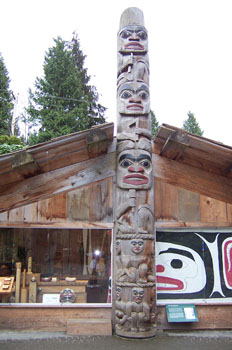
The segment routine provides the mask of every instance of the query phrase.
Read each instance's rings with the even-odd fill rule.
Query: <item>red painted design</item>
[[[135,111],[139,110],[142,111],[143,109],[143,105],[134,103],[133,104],[129,104],[127,107],[127,109],[131,110],[135,110]]]
[[[131,42],[125,45],[126,50],[127,49],[133,49],[140,50],[144,50],[144,46],[141,44],[137,42]]]
[[[123,182],[127,184],[138,185],[148,184],[149,183],[149,179],[145,176],[140,174],[135,173],[133,174],[127,175],[123,177]]]
[[[229,287],[232,287],[232,240],[229,240],[225,243],[224,248],[224,261],[225,275],[227,283]]]
[[[157,274],[159,271],[160,273],[165,271],[165,269],[163,265],[158,265],[156,266],[156,270]]]
[[[167,291],[178,290],[182,290],[184,287],[184,283],[181,281],[177,279],[167,277],[163,276],[157,276],[157,291]],[[163,284],[167,284],[169,286],[159,286],[159,283]]]

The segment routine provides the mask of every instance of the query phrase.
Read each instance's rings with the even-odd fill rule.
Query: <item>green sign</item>
[[[196,322],[200,321],[198,319],[196,310],[195,305],[191,304],[174,304],[172,305],[166,305],[166,309],[168,320],[168,322]]]

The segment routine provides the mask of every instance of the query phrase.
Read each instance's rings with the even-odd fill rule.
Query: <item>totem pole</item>
[[[122,13],[118,35],[118,60],[117,83],[117,197],[115,232],[115,318],[115,333],[120,336],[134,338],[146,338],[155,336],[156,332],[155,313],[154,229],[154,217],[152,163],[151,126],[150,107],[149,84],[148,35],[144,25],[144,20],[142,11],[136,8],[129,8]]]

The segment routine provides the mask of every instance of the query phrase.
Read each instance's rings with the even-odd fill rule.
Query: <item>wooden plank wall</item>
[[[228,227],[232,225],[232,205],[206,196],[168,184],[155,179],[155,207],[156,227]]]
[[[14,306],[14,317],[12,317],[12,306],[0,306],[0,329],[11,330],[26,330],[49,331],[65,332],[67,328],[67,321],[72,319],[93,318],[111,319],[111,314],[112,310],[110,306],[92,307],[35,307],[28,307]],[[157,311],[157,328],[161,330],[197,330],[210,329],[214,330],[227,329],[232,329],[232,321],[231,317],[232,309],[232,305],[220,305],[196,305],[197,315],[198,313],[199,323],[168,323],[165,306],[158,306]]]
[[[113,178],[109,177],[101,181],[98,181],[71,191],[64,192],[43,200],[1,213],[0,216],[0,227],[4,227],[11,226],[15,227],[19,226],[32,227],[44,227],[48,224],[50,228],[55,227],[73,227],[77,228],[86,226],[90,228],[92,226],[96,228],[100,226],[107,228],[113,226]]]
[[[54,331],[59,332],[66,332],[67,328],[67,321],[74,319],[88,318],[93,319],[93,318],[102,319],[111,319],[111,307],[107,306],[82,308],[84,307],[38,307],[20,307],[14,306],[13,317],[12,316],[12,306],[0,306],[0,330],[21,330],[46,331],[50,332]]]
[[[202,330],[206,329],[217,330],[215,329],[221,330],[232,329],[232,320],[231,316],[232,310],[232,305],[222,305],[219,304],[215,305],[196,305],[196,309],[199,321],[200,322],[180,323],[168,323],[166,311],[165,306],[159,306],[157,312],[158,310],[157,328],[163,330],[184,330],[188,331],[193,330]]]

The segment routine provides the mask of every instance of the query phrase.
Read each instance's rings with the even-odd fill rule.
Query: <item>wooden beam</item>
[[[217,175],[211,173],[188,165],[153,154],[152,162],[153,162],[153,176],[163,182],[201,194],[225,202],[232,204],[232,179]]]
[[[40,169],[37,162],[34,159],[30,153],[24,150],[16,153],[13,158],[11,164],[12,162],[12,168],[25,178],[26,178],[37,175],[40,171]]]
[[[161,150],[160,155],[164,156],[168,158],[176,160],[180,158],[186,148],[189,147],[189,138],[186,132],[182,131],[183,130],[179,130],[174,132],[168,137],[168,138]]]
[[[107,133],[100,129],[93,129],[87,134],[86,139],[89,157],[90,159],[100,155],[108,153],[107,152],[108,142]]]
[[[232,224],[232,222],[213,222],[207,223],[209,222],[204,223],[200,222],[196,222],[176,221],[165,221],[161,220],[163,221],[157,221],[155,222],[155,226],[156,230],[158,230],[162,228],[169,228],[171,229],[176,228],[176,229],[180,228],[184,229],[183,228],[208,228],[210,227],[212,229],[219,230],[222,228],[230,228]]]
[[[86,229],[84,228],[93,229],[113,229],[114,225],[113,223],[99,222],[80,221],[72,222],[68,221],[64,222],[40,222],[42,221],[33,222],[25,221],[27,222],[12,221],[14,222],[6,221],[0,221],[0,227],[21,228],[50,228],[71,229]]]
[[[106,155],[62,168],[43,174],[38,175],[32,178],[25,179],[25,181],[14,184],[9,187],[5,188],[4,187],[0,188],[0,212],[2,212],[28,204],[29,204],[42,199],[48,198],[55,194],[74,189],[105,178],[110,177],[115,175],[115,153],[111,153]]]

